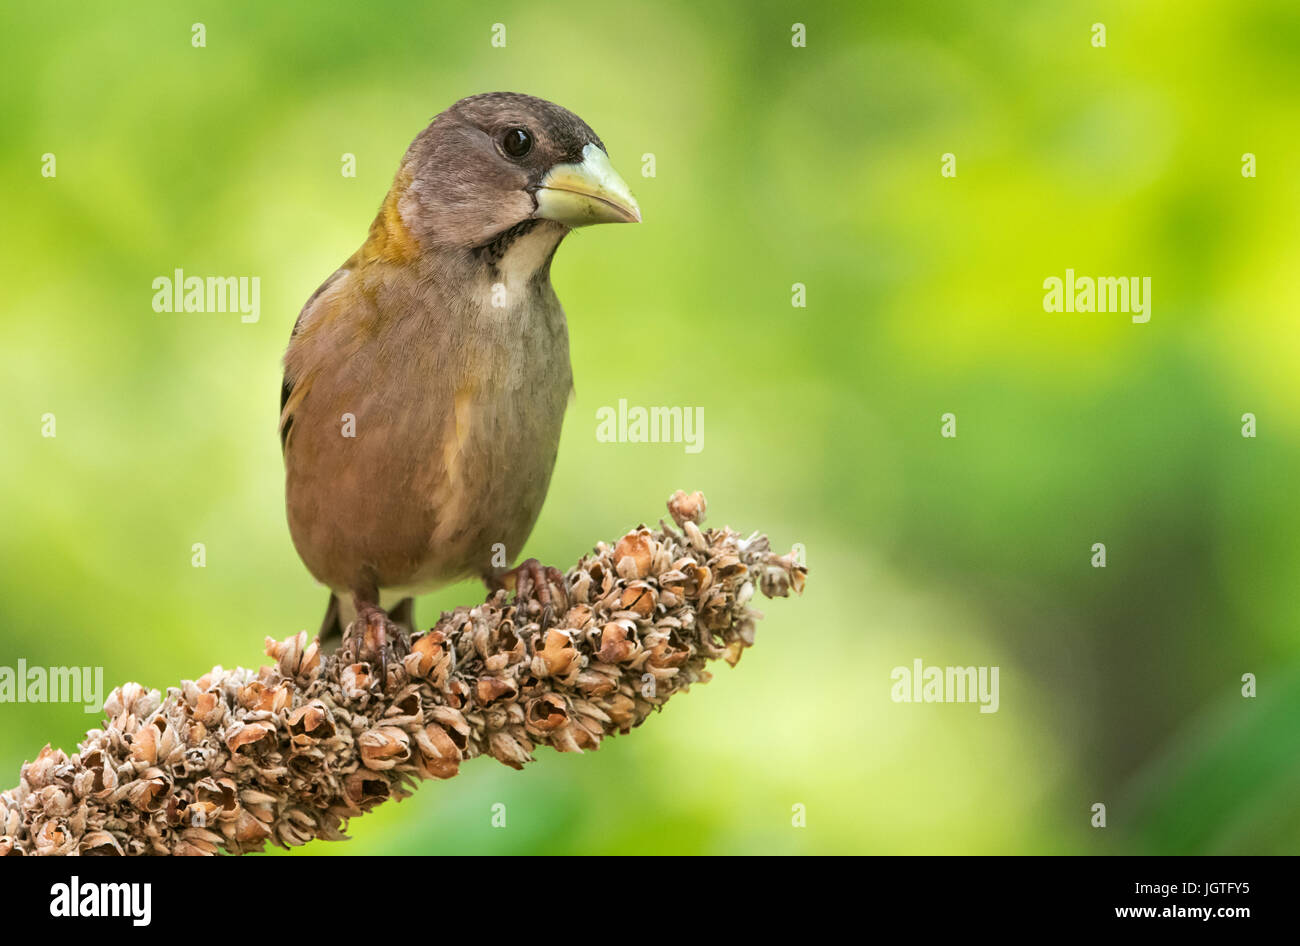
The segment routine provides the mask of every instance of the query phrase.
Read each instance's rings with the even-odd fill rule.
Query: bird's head
[[[416,231],[422,242],[464,248],[482,247],[530,221],[549,221],[563,229],[598,223],[641,221],[640,210],[624,181],[614,169],[602,142],[590,127],[570,111],[542,99],[516,93],[490,93],[464,98],[436,117],[411,145],[398,178],[406,177],[400,208],[404,221]]]

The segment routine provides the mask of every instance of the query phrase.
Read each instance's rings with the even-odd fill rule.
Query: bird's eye
[[[515,158],[522,158],[531,151],[533,144],[533,138],[528,130],[517,126],[505,132],[501,142],[503,151],[508,155]]]

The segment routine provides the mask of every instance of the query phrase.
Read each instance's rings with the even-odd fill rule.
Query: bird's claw
[[[557,612],[568,611],[567,584],[564,574],[557,568],[543,565],[536,559],[529,559],[501,574],[495,581],[496,587],[515,591],[516,600],[525,597],[530,590],[542,608],[540,622],[543,629],[553,625]]]
[[[390,620],[387,614],[379,607],[367,607],[358,611],[356,619],[349,626],[344,636],[343,649],[349,660],[367,663],[378,668],[378,673],[385,692],[389,692],[389,657],[393,657],[398,675],[403,671],[401,658],[410,652],[410,642],[404,629]]]

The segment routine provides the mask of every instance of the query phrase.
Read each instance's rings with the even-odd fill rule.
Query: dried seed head
[[[496,593],[481,605],[449,611],[432,630],[414,636],[410,651],[381,682],[374,667],[325,654],[303,633],[266,644],[272,664],[257,671],[217,668],[162,695],[133,683],[119,687],[105,702],[105,728],[90,731],[73,757],[48,746],[23,768],[18,786],[0,794],[0,854],[210,854],[301,844],[313,838],[342,839],[345,820],[391,798],[403,798],[419,778],[452,778],[464,760],[487,754],[516,769],[530,761],[537,745],[571,753],[597,748],[605,737],[634,729],[676,692],[711,678],[705,662],[718,657],[734,664],[753,641],[758,613],[749,607],[756,587],[768,595],[801,591],[807,571],[790,556],[776,556],[760,534],[744,538],[727,528],[703,530],[704,498],[678,492],[668,509],[681,529],[639,527],[612,545],[600,543],[552,591],[553,613],[564,615],[555,627],[542,627],[537,589]]]

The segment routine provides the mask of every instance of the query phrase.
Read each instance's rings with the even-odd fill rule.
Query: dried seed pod
[[[720,631],[729,626],[731,620],[729,607],[730,601],[729,596],[721,592],[715,592],[709,596],[701,608],[700,613],[701,622],[706,629],[712,631]]]
[[[551,732],[567,724],[569,716],[564,698],[557,693],[547,693],[530,701],[527,707],[525,717],[530,734],[539,735]]]
[[[357,740],[362,763],[369,769],[376,771],[385,771],[410,758],[410,741],[406,731],[390,726],[383,726],[363,732]]]
[[[224,740],[226,746],[233,755],[246,747],[252,746],[271,735],[275,729],[274,725],[263,722],[256,722],[246,723],[236,722],[227,730]]]
[[[137,718],[147,717],[159,706],[160,696],[157,690],[149,690],[137,683],[127,683],[113,691],[106,700],[104,706],[105,713],[113,717],[124,717],[133,716]]]
[[[625,578],[642,578],[649,574],[657,546],[648,529],[643,527],[622,537],[616,545],[613,553],[614,563],[618,574]]]
[[[42,855],[62,855],[70,853],[75,847],[77,839],[72,835],[61,819],[50,819],[43,823],[34,840],[35,853]]]
[[[633,629],[629,621],[616,621],[605,624],[600,634],[600,649],[596,656],[603,663],[614,664],[632,659],[639,650],[639,644],[633,636]]]
[[[530,752],[531,746],[527,746],[510,734],[503,731],[498,731],[491,734],[489,742],[489,751],[492,756],[512,768],[520,769],[524,764],[533,760]]]
[[[240,808],[236,783],[230,778],[218,778],[210,776],[199,780],[194,786],[195,803],[209,808],[213,813],[230,817]]]
[[[458,742],[453,733],[438,723],[430,723],[417,733],[416,741],[424,762],[433,777],[448,778],[457,773],[459,764],[463,757],[462,742]]]
[[[344,778],[344,792],[346,800],[354,807],[366,810],[387,799],[391,793],[388,780],[369,770],[364,768],[350,774]]]
[[[668,510],[673,520],[679,527],[683,527],[686,521],[697,523],[703,522],[707,507],[707,503],[702,492],[697,491],[688,495],[682,490],[677,490],[668,501]]]
[[[271,827],[247,811],[241,811],[234,822],[225,833],[226,837],[238,842],[241,847],[258,845],[272,834]]]
[[[155,765],[157,758],[157,745],[158,729],[153,725],[144,727],[136,733],[132,743],[131,757],[133,761],[140,764],[144,768]]]
[[[433,686],[440,687],[444,685],[455,664],[455,650],[450,644],[448,634],[441,630],[435,629],[416,637],[413,641],[411,651],[404,659],[404,667],[412,677],[429,680]]]
[[[332,716],[327,706],[321,700],[317,699],[301,705],[287,715],[287,723],[291,741],[295,747],[302,749],[334,736],[336,730]]]
[[[162,810],[171,787],[170,781],[160,769],[152,768],[140,774],[128,787],[127,799],[130,804],[141,811],[152,813]]]
[[[646,666],[652,670],[657,669],[675,669],[684,665],[690,655],[690,649],[684,645],[676,645],[665,639],[658,641],[650,651]]]
[[[683,528],[692,548],[700,552],[707,552],[708,545],[703,534],[697,525],[693,522],[688,520],[682,524]]]
[[[355,663],[344,667],[340,676],[340,683],[343,694],[350,701],[364,704],[375,681],[367,664]]]
[[[736,554],[724,554],[714,563],[713,568],[719,579],[726,581],[745,575],[747,571],[747,567]]]
[[[589,595],[594,582],[592,576],[588,571],[580,570],[572,577],[570,584],[570,599],[576,603],[585,604],[590,600]]]
[[[476,694],[479,702],[486,705],[499,700],[512,700],[518,695],[518,687],[514,680],[490,676],[485,676],[478,681],[476,688]]]
[[[645,581],[633,581],[626,586],[621,596],[620,606],[621,610],[631,611],[641,618],[647,618],[653,613],[658,601],[658,596],[654,588]]]
[[[593,621],[593,613],[592,608],[583,603],[570,607],[560,622],[560,626],[567,629],[582,630],[590,627]]]
[[[724,659],[730,666],[734,667],[738,663],[746,645],[743,640],[737,639],[732,641],[727,645]]]
[[[102,829],[89,832],[82,837],[79,843],[79,852],[84,855],[95,855],[122,856],[124,852],[122,846],[112,834]]]
[[[227,707],[220,693],[209,690],[198,694],[193,704],[192,715],[195,720],[208,728],[220,725],[225,719],[227,712]]]
[[[576,736],[577,733],[582,731],[570,725],[565,725],[556,728],[548,734],[551,746],[561,752],[574,752],[581,753],[583,749]]]
[[[639,721],[635,712],[636,706],[632,698],[622,693],[615,693],[610,696],[604,704],[605,711],[619,731],[625,734]]]
[[[278,670],[282,676],[301,682],[308,682],[318,675],[321,665],[318,640],[307,643],[307,632],[303,631],[293,637],[278,642],[271,637],[266,638],[266,653],[277,661]]]
[[[611,693],[618,688],[619,671],[615,668],[604,664],[598,664],[589,667],[580,673],[576,682],[578,690],[588,697],[595,698]]]
[[[552,628],[545,631],[544,644],[534,659],[533,673],[540,678],[551,676],[564,677],[579,662],[580,656],[572,636],[566,629]]]
[[[421,753],[417,759],[416,772],[425,778],[442,779],[450,779],[459,773],[459,761],[454,759],[438,758]]]
[[[745,581],[737,592],[735,599],[735,606],[739,608],[746,606],[753,596],[754,592],[754,584],[750,581]]]

